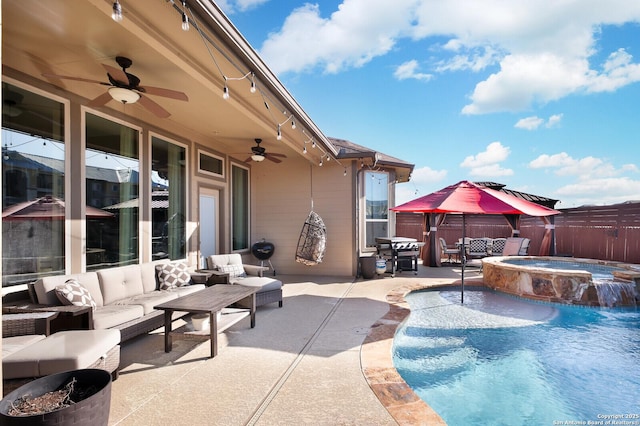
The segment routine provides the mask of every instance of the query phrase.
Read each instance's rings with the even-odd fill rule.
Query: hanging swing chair
[[[326,247],[326,227],[321,217],[312,210],[308,216],[303,226],[298,242],[296,254],[296,261],[308,265],[315,265],[322,262]]]

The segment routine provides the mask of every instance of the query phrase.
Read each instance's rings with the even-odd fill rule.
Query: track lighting
[[[112,19],[116,22],[120,22],[123,20],[122,9],[119,0],[115,0],[113,4],[112,11],[112,16],[111,14]]]

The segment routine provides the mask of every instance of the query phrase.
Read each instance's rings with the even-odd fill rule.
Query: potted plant
[[[99,369],[82,369],[59,373],[39,378],[22,386],[5,396],[0,402],[0,423],[7,426],[18,425],[57,425],[68,424],[93,426],[108,424],[111,394],[111,376],[109,372]]]

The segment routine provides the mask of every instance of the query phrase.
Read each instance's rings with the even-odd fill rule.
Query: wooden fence
[[[640,264],[640,202],[634,202],[607,206],[597,206],[560,209],[561,214],[555,216],[555,251],[557,255]],[[504,217],[497,215],[465,215],[466,235],[470,237],[489,237],[494,238],[511,236],[511,229]],[[396,213],[396,236],[415,238],[423,242],[424,215],[413,213]],[[542,218],[522,216],[520,224],[520,236],[531,239],[529,254],[538,255],[545,228]],[[462,236],[462,215],[449,214],[438,228],[438,236],[444,238],[450,246]]]

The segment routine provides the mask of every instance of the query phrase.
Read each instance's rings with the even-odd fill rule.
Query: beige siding
[[[344,177],[344,168],[334,162],[328,162],[322,167],[308,163],[305,159],[288,158],[278,165],[268,161],[252,165],[251,171],[252,189],[252,243],[259,241],[263,238],[275,244],[276,250],[271,260],[277,272],[285,274],[316,274],[349,276],[355,274],[354,265],[356,254],[354,238],[355,213],[352,180],[350,174]],[[313,197],[313,210],[321,216],[327,228],[327,243],[325,256],[321,264],[309,266],[296,262],[295,257],[299,236],[305,221],[312,207]],[[251,259],[257,263],[257,259]]]

